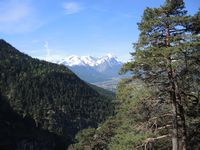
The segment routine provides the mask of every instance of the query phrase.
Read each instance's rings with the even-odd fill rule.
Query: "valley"
[[[138,1],[130,0],[121,1],[111,0],[96,1],[84,0],[54,0],[50,1],[46,0],[39,1],[29,0],[0,0],[0,150],[200,150],[200,13],[200,0],[142,0]]]
[[[108,90],[114,92],[116,91],[118,81],[122,78],[124,78],[130,76],[129,74],[123,75],[119,75],[120,68],[122,67],[123,63],[122,61],[119,61],[117,57],[110,55],[112,54],[108,54],[106,55],[101,57],[83,56],[77,56],[73,55],[59,60],[55,59],[47,59],[46,61],[52,62],[57,64],[61,64],[67,67],[72,70],[75,74],[83,80],[90,83],[100,87]]]

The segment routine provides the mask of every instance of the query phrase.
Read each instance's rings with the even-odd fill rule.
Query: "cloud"
[[[31,6],[30,0],[1,0],[0,3],[0,32],[12,34],[15,33],[20,33],[29,32],[41,26],[41,23],[37,20],[33,9]]]
[[[50,54],[49,43],[46,41],[45,40],[44,47],[46,51],[46,58],[47,60],[50,56]]]
[[[73,14],[78,13],[83,9],[79,3],[75,2],[67,2],[63,4],[63,7],[67,15],[68,14],[69,16],[69,14]]]

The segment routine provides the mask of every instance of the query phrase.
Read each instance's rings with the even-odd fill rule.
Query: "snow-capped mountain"
[[[109,80],[113,78],[117,78],[119,77],[118,73],[123,64],[122,62],[117,59],[118,58],[111,55],[112,54],[108,54],[105,56],[100,57],[84,56],[79,56],[73,55],[59,60],[55,59],[47,60],[58,64],[62,64],[66,66],[72,70],[74,72],[81,78],[86,81],[92,83],[96,82],[105,81]]]
[[[95,66],[96,64],[96,58],[89,56],[79,56],[74,55],[70,56],[65,59],[61,60],[57,63],[62,64],[63,64],[67,66],[77,66],[75,65],[80,66]]]
[[[88,66],[92,67],[100,65],[105,63],[110,66],[112,66],[118,64],[122,64],[122,62],[117,59],[118,58],[111,55],[112,54],[108,54],[105,56],[99,57],[95,58],[97,57],[87,56],[80,56],[72,55],[63,59],[58,60],[56,59],[51,59],[47,61],[49,61],[60,64],[63,64],[67,66],[77,66],[75,65],[82,66]]]

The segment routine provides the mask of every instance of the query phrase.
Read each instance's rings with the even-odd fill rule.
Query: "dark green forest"
[[[131,73],[131,77],[123,79],[118,83],[116,95],[103,89],[80,80],[74,73],[64,66],[51,63],[32,58],[20,52],[3,40],[0,40],[0,150],[62,150],[66,149],[71,150],[200,150],[200,30],[200,9],[193,15],[188,14],[183,0],[166,0],[164,4],[157,8],[146,8],[138,25],[140,33],[137,42],[133,44],[133,51],[130,53],[132,58],[131,61],[124,64],[120,71],[121,74],[127,73]]]
[[[21,149],[18,147],[23,147],[22,149],[34,149],[41,150],[46,149],[50,150],[57,149],[66,149],[69,144],[73,143],[75,134],[81,129],[89,127],[97,127],[100,122],[104,121],[107,117],[113,113],[112,99],[108,96],[104,96],[104,89],[100,92],[93,89],[88,84],[81,80],[72,72],[64,66],[61,66],[36,59],[34,59],[20,52],[3,40],[0,40],[0,104],[1,102],[0,111],[0,140],[0,149]]]
[[[138,40],[134,45],[134,52],[131,53],[132,61],[125,64],[121,70],[121,73],[132,72],[132,77],[123,80],[118,84],[117,93],[117,99],[115,103],[116,113],[97,128],[91,128],[80,131],[76,136],[77,142],[69,147],[70,150],[160,150],[199,150],[200,148],[200,95],[200,18],[200,9],[194,16],[188,15],[184,2],[181,0],[166,0],[164,4],[158,8],[146,8],[138,25],[140,32]]]

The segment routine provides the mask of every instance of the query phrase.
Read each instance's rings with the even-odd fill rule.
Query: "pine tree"
[[[187,16],[187,12],[184,7],[184,2],[181,0],[166,0],[165,4],[159,8],[146,8],[143,15],[142,21],[138,25],[141,32],[138,41],[134,46],[136,51],[132,53],[133,61],[125,64],[121,71],[123,72],[132,71],[134,78],[140,78],[150,85],[158,87],[158,99],[163,99],[167,102],[171,103],[172,121],[172,131],[171,133],[173,150],[187,150],[187,140],[186,111],[187,109],[185,100],[189,97],[195,97],[198,90],[194,90],[193,85],[195,80],[199,79],[199,72],[197,68],[199,68],[199,35],[195,32],[188,31],[188,28],[191,24],[191,17]]]
[[[196,34],[199,34],[200,32],[200,8],[197,13],[192,17],[191,23],[188,27],[189,30]]]

